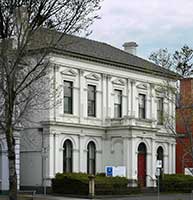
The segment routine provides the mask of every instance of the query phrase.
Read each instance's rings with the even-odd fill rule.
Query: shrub
[[[179,174],[173,174],[169,175],[164,175],[161,181],[161,191],[168,192],[168,191],[171,192],[171,191],[176,192],[191,192],[193,189],[193,177],[189,175]]]
[[[57,173],[55,178],[53,179],[52,180],[52,189],[54,193],[69,194],[76,194],[87,195],[88,193],[88,177],[86,174],[82,173]]]
[[[75,194],[88,195],[89,182],[88,175],[84,173],[58,173],[54,179],[52,179],[52,188],[54,193],[69,194]],[[131,193],[131,190],[127,187],[128,181],[128,179],[123,177],[107,177],[103,175],[105,174],[97,174],[95,178],[95,193],[98,194],[127,194]]]

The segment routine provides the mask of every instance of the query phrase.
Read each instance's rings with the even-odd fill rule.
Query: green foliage
[[[88,174],[82,173],[58,173],[54,179],[52,179],[52,188],[54,193],[69,194],[75,194],[88,195],[89,181]],[[101,174],[97,174],[95,178],[95,190],[96,194],[128,194],[132,192],[127,186],[128,183],[128,179],[123,177],[106,177],[102,172]]]
[[[173,53],[170,53],[167,48],[161,49],[157,50],[159,51],[152,52],[149,58],[149,60],[150,60],[155,63],[155,64],[165,68],[173,71],[179,74],[180,76],[185,77],[190,77],[193,73],[193,49],[186,45],[185,45],[180,49],[178,50]]]
[[[162,180],[161,181],[161,190],[164,192],[191,192],[193,188],[193,177],[189,175],[179,174],[172,174],[170,175],[164,175]]]

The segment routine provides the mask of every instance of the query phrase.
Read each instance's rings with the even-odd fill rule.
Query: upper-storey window
[[[159,97],[157,103],[157,122],[159,125],[163,125],[163,98],[161,97]]]
[[[73,99],[73,89],[72,91],[73,86],[73,82],[69,81],[64,81],[64,113],[72,114],[73,110],[72,107],[74,106],[72,105]]]
[[[146,95],[142,94],[139,94],[139,118],[141,119],[145,119],[146,117],[146,108],[145,103]]]
[[[88,85],[88,116],[96,117],[96,86],[90,85]]]
[[[114,104],[114,116],[115,118],[119,118],[122,117],[122,91],[120,90],[114,90],[115,95]]]

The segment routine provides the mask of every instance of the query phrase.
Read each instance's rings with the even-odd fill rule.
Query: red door
[[[146,185],[146,152],[144,148],[143,151],[138,151],[138,180],[140,187],[145,187]]]

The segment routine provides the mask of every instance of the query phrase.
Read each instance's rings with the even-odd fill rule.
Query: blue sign
[[[112,166],[108,166],[107,168],[106,166],[106,176],[113,176],[113,167]]]

